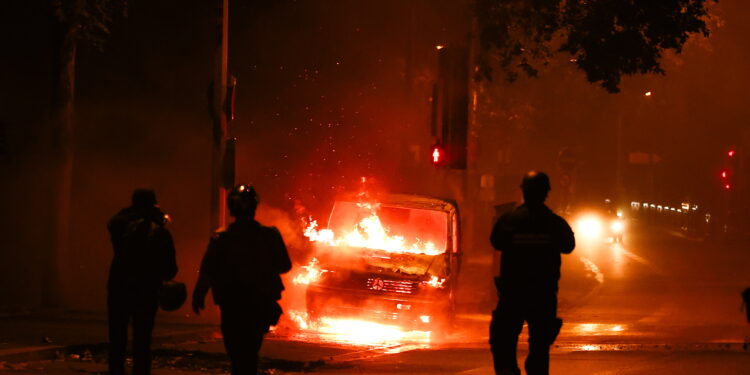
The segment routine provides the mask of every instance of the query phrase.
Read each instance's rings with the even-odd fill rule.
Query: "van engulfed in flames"
[[[389,343],[404,341],[424,343],[431,340],[433,330],[449,328],[454,315],[454,286],[460,263],[460,250],[458,246],[458,220],[455,205],[447,201],[413,195],[393,195],[378,203],[342,200],[335,202],[326,228],[320,228],[316,220],[309,219],[304,234],[313,243],[314,255],[306,266],[301,266],[293,279],[294,284],[306,288],[306,313],[294,312],[292,319],[301,330],[311,330],[339,341],[355,344],[378,342]]]

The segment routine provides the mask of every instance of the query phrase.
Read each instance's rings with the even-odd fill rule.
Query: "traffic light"
[[[736,177],[735,177],[738,173],[738,156],[737,152],[734,148],[730,148],[726,153],[725,167],[721,170],[720,174],[721,180],[721,185],[724,190],[731,190],[734,188],[736,181]]]
[[[453,169],[467,169],[468,145],[469,102],[470,78],[469,49],[464,46],[445,46],[438,49],[438,70],[435,85],[433,89],[431,129],[432,135],[439,143],[437,154],[443,155],[438,157],[439,163],[432,158],[434,164],[440,164]],[[435,155],[436,147],[431,147],[431,153]]]
[[[726,190],[730,190],[732,186],[730,182],[730,178],[731,174],[729,170],[725,169],[720,172],[720,174],[722,187]]]
[[[434,165],[444,165],[446,161],[447,160],[445,151],[442,145],[434,145],[431,149],[431,160]]]

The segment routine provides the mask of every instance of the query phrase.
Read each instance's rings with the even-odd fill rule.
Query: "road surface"
[[[560,315],[566,322],[551,354],[551,374],[681,374],[750,374],[750,351],[746,343],[750,333],[741,310],[739,293],[750,284],[750,255],[743,243],[719,243],[707,240],[691,240],[674,231],[631,222],[623,244],[610,244],[603,241],[587,241],[581,238],[573,254],[564,256],[560,292]],[[492,374],[491,358],[486,341],[491,308],[470,310],[464,306],[457,320],[457,331],[438,342],[418,335],[356,343],[336,335],[279,330],[269,337],[262,350],[263,366],[267,374],[318,373],[351,374]],[[160,345],[156,353],[157,374],[221,373],[228,369],[221,341],[215,335]],[[68,352],[56,361],[41,361],[18,363],[0,363],[0,372],[19,374],[73,374],[102,372],[106,368],[103,354]],[[519,363],[526,354],[525,332],[520,340]],[[388,337],[382,329],[368,335],[378,338]]]

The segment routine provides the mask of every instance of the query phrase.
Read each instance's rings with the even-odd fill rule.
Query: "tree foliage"
[[[619,92],[619,85],[623,75],[654,73],[664,74],[661,64],[663,53],[668,50],[680,53],[684,44],[693,33],[708,36],[709,30],[705,21],[708,16],[707,3],[719,0],[476,0],[476,12],[478,21],[480,46],[478,78],[492,79],[494,67],[500,67],[509,81],[515,81],[521,72],[533,77],[537,75],[539,67],[545,65],[556,53],[567,52],[577,67],[585,73],[589,82],[598,83],[609,92]]]
[[[127,0],[53,0],[53,6],[57,20],[64,29],[73,31],[77,40],[88,42],[97,49],[101,49],[104,42],[110,33],[110,26],[117,16],[127,16],[128,4]]]

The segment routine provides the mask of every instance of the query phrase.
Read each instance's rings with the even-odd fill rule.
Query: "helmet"
[[[134,207],[143,208],[149,208],[155,206],[157,203],[156,196],[154,190],[143,188],[138,188],[133,191],[131,200]]]
[[[535,202],[544,201],[548,193],[551,189],[549,177],[545,173],[536,171],[529,171],[523,178],[521,184],[521,188],[526,202]]]
[[[231,190],[227,197],[227,204],[231,215],[235,217],[241,216],[254,215],[256,209],[259,201],[256,191],[251,185],[241,184]]]
[[[159,304],[162,310],[167,311],[174,311],[178,309],[183,305],[187,298],[187,289],[184,283],[176,281],[168,281],[163,283],[159,297]]]

